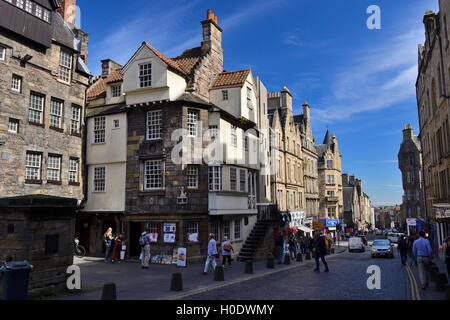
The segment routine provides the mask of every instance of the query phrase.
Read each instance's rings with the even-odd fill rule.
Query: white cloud
[[[384,47],[371,47],[359,52],[356,52],[357,56],[351,59],[351,65],[336,73],[332,79],[331,92],[330,96],[323,99],[320,103],[325,108],[315,108],[311,110],[312,115],[323,122],[330,122],[334,120],[345,120],[358,113],[376,111],[389,107],[415,96],[415,83],[417,75],[417,46],[423,39],[423,30],[416,29],[385,42]]]

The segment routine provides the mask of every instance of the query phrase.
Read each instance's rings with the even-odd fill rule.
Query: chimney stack
[[[282,102],[282,108],[286,108],[292,111],[292,95],[286,86],[285,86],[281,92],[282,99],[281,104]]]
[[[213,50],[222,55],[223,55],[223,51],[221,46],[222,44],[222,32],[223,30],[219,27],[218,22],[218,18],[211,9],[207,9],[207,15],[206,20],[202,21],[201,23],[203,27],[203,32],[202,51],[205,53],[211,50]]]
[[[411,140],[413,136],[413,130],[411,124],[408,124],[404,126],[403,135],[403,139],[406,140]]]
[[[61,15],[66,22],[73,24],[75,24],[76,6],[76,0],[60,0],[61,7],[57,10]]]
[[[305,119],[309,119],[310,117],[310,107],[307,101],[305,101],[303,105],[303,114]]]

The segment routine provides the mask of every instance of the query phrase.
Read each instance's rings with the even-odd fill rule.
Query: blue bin
[[[29,277],[31,269],[31,265],[27,261],[23,262],[6,262],[0,270],[0,300],[28,300],[28,289]]]

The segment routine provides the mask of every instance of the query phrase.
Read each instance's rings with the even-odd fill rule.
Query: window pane
[[[144,180],[145,189],[161,189],[162,187],[162,182],[163,178],[162,173],[162,161],[146,161],[145,164],[145,182]]]
[[[42,113],[44,105],[44,97],[39,95],[33,94],[33,92],[30,96],[29,120],[30,122],[42,124]]]
[[[63,104],[61,101],[51,100],[50,111],[50,126],[58,128],[62,128],[62,118],[63,108]]]
[[[147,138],[148,140],[159,139],[162,137],[162,114],[161,110],[157,111],[149,111],[147,115]]]

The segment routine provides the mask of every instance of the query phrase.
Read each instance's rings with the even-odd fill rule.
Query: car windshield
[[[391,243],[387,240],[377,240],[373,242],[373,245],[376,246],[389,246],[390,244]]]

